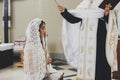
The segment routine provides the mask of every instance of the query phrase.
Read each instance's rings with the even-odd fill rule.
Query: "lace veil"
[[[37,18],[35,19],[34,19],[31,21],[30,22],[28,25],[27,29],[26,30],[26,44],[24,50],[24,66],[25,76],[26,80],[42,80],[45,75],[46,71],[46,67],[45,69],[46,65],[45,54],[44,52],[40,41],[41,41],[39,35],[40,37],[39,26],[40,25],[42,20],[38,18]]]

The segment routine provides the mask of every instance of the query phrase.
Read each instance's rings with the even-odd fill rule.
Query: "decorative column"
[[[9,39],[8,33],[8,29],[10,26],[10,2],[12,1],[8,0],[3,0],[4,10],[3,11],[4,13],[3,14],[4,28],[4,43],[8,43]]]

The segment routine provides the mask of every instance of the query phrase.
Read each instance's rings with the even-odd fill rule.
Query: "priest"
[[[77,75],[76,80],[111,80],[111,72],[116,71],[118,70],[117,57],[116,50],[118,39],[118,35],[116,19],[115,12],[112,10],[109,9],[112,7],[106,4],[105,10],[104,10],[98,7],[102,2],[104,0],[83,0],[77,7],[76,9],[72,10],[68,10],[62,6],[58,4],[58,8],[62,15],[64,19],[63,22],[63,28],[62,32],[63,44],[64,52],[68,63],[74,67],[77,68]]]

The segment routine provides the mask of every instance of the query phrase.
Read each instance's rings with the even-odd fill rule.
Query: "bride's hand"
[[[52,60],[49,56],[46,61],[46,64],[50,64],[52,61]]]

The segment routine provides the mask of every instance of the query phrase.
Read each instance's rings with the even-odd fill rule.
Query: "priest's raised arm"
[[[60,10],[61,14],[68,22],[72,23],[76,23],[81,21],[82,23],[82,18],[77,17],[71,14],[67,9],[60,5],[58,5],[58,9]],[[109,14],[108,16],[109,12],[109,10],[110,9],[106,8],[104,13],[104,17],[100,18],[106,22],[108,22],[108,20]],[[62,11],[62,9],[63,9],[63,10]]]

